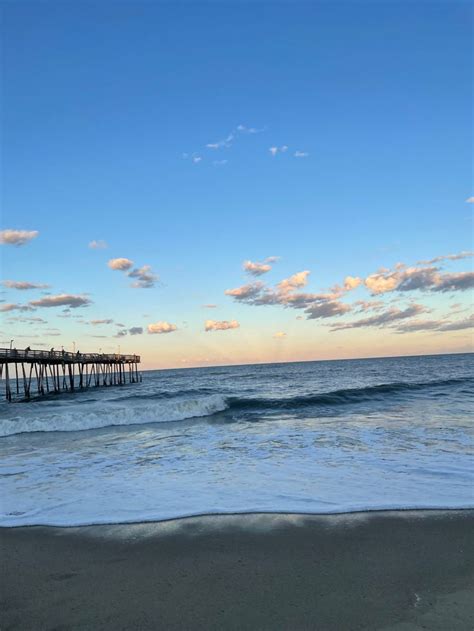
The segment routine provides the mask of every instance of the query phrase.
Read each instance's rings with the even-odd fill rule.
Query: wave
[[[354,388],[340,389],[328,392],[282,398],[249,398],[227,397],[222,394],[203,394],[208,391],[204,388],[186,392],[186,396],[180,398],[181,392],[171,393],[149,393],[128,395],[108,400],[89,400],[78,406],[80,400],[76,399],[72,405],[59,406],[49,405],[47,411],[31,402],[27,409],[22,405],[21,414],[14,417],[0,419],[0,438],[15,434],[35,432],[70,431],[97,429],[109,426],[120,426],[181,421],[198,417],[210,416],[228,410],[232,411],[245,410],[251,411],[294,410],[311,407],[328,409],[334,407],[373,401],[386,401],[389,397],[406,392],[410,393],[428,389],[436,390],[474,383],[474,378],[453,378],[451,379],[423,382],[399,382]]]
[[[397,382],[357,388],[340,389],[324,393],[319,393],[312,395],[305,395],[286,398],[251,398],[243,399],[230,397],[229,401],[231,408],[250,409],[296,409],[301,407],[324,406],[329,407],[361,402],[386,399],[388,395],[396,394],[404,392],[413,392],[431,388],[439,388],[465,384],[466,383],[474,383],[474,378],[456,378],[426,382]]]
[[[27,415],[0,420],[0,438],[15,434],[35,432],[70,431],[97,429],[109,426],[121,426],[152,423],[160,423],[180,421],[197,417],[209,416],[228,409],[226,397],[216,394],[196,398],[189,398],[152,404],[146,401],[141,405],[137,402],[133,406],[120,404],[120,401],[95,402],[89,406],[62,408],[56,412],[38,413],[38,407],[33,408]]]

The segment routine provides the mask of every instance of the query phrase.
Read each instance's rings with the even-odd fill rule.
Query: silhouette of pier
[[[99,387],[141,382],[142,378],[138,370],[141,356],[133,355],[71,352],[59,351],[32,350],[28,348],[23,350],[0,348],[0,377],[5,383],[5,395],[8,402],[18,397],[28,400],[33,395],[41,395],[86,389],[92,386]]]

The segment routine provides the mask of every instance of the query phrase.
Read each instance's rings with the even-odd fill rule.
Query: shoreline
[[[261,513],[202,515],[157,522],[70,527],[4,527],[0,529],[0,552],[3,569],[0,627],[11,630],[68,628],[129,629],[322,629],[326,630],[386,628],[395,631],[414,631],[421,628],[463,630],[474,628],[474,510],[467,509],[397,510],[323,514]]]
[[[194,513],[162,518],[139,519],[130,521],[118,521],[88,522],[77,524],[51,524],[45,523],[18,525],[0,525],[0,533],[5,530],[44,528],[44,529],[77,530],[83,529],[124,527],[131,526],[155,525],[184,522],[188,520],[215,519],[222,521],[226,518],[273,517],[310,518],[353,517],[361,517],[365,518],[372,515],[404,515],[416,517],[425,514],[434,515],[436,514],[474,512],[474,503],[472,506],[452,507],[409,507],[369,508],[328,512],[305,512],[288,510],[262,511],[251,510],[224,512],[212,512]]]

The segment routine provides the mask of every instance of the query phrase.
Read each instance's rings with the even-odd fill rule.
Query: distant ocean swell
[[[172,393],[136,394],[128,395],[107,401],[94,400],[89,398],[77,406],[81,399],[75,399],[74,405],[56,408],[50,406],[46,409],[42,409],[42,403],[25,404],[35,406],[30,413],[23,405],[13,404],[7,408],[12,414],[7,418],[0,419],[0,437],[23,433],[61,431],[73,431],[95,429],[111,426],[121,426],[151,423],[175,422],[200,417],[209,416],[229,410],[255,411],[296,410],[303,408],[326,408],[355,405],[362,402],[387,400],[398,395],[416,393],[420,391],[432,390],[437,394],[442,394],[443,390],[451,392],[454,387],[474,386],[474,378],[465,377],[423,382],[398,382],[355,388],[340,389],[312,395],[278,398],[251,398],[227,397],[221,394],[206,394],[206,389],[185,391]],[[474,388],[463,390],[463,394],[474,394]]]

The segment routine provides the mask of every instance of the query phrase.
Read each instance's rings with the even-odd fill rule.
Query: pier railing
[[[63,351],[29,350],[21,349],[23,350],[0,348],[0,361],[7,360],[24,362],[35,361],[55,361],[71,363],[122,362],[120,363],[140,363],[140,356],[136,355],[113,354],[93,353],[69,352]]]

